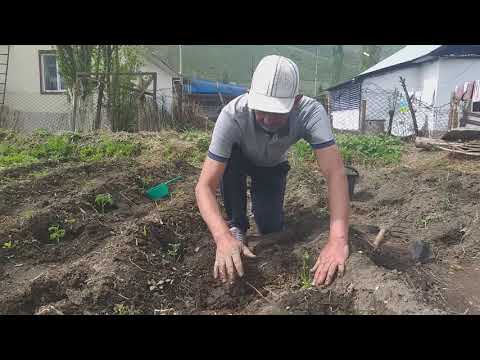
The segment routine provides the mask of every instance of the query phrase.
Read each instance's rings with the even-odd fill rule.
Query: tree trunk
[[[102,106],[104,94],[104,86],[105,76],[103,76],[99,79],[101,79],[100,85],[99,86],[97,103],[96,112],[95,122],[94,129],[98,130],[101,126],[101,116]]]

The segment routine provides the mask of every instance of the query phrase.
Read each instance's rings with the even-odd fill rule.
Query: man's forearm
[[[330,213],[330,233],[332,238],[337,240],[348,242],[348,226],[350,212],[348,188],[348,184],[347,179],[343,171],[336,171],[327,177],[328,191],[328,198]]]
[[[196,190],[196,194],[197,202],[201,215],[208,227],[213,237],[215,242],[217,242],[218,238],[223,234],[229,231],[228,227],[221,214],[217,201],[216,197],[215,192],[212,188],[207,185],[197,185]]]

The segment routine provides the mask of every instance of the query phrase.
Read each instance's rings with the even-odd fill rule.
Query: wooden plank
[[[362,100],[361,102],[361,106],[359,119],[360,123],[359,125],[359,129],[362,134],[365,133],[366,123],[366,114],[367,100]]]
[[[476,156],[480,156],[480,152],[470,152],[457,150],[446,148],[442,146],[438,146],[438,148],[446,151],[463,154],[465,155]]]
[[[480,140],[480,129],[458,128],[456,128],[449,131],[442,136],[442,139],[448,141],[454,141],[461,140],[465,141],[472,140]]]

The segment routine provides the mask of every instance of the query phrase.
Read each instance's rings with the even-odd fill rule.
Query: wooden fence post
[[[359,120],[359,129],[362,134],[365,133],[366,112],[367,106],[367,100],[365,99],[363,100],[361,100],[361,104]]]
[[[411,115],[413,123],[415,135],[418,136],[418,127],[414,110],[412,105],[411,100],[409,96],[408,91],[406,87],[405,80],[404,78],[400,77],[400,82],[402,86],[407,100]]]
[[[155,71],[153,74],[152,72],[153,80],[153,94],[152,99],[154,103],[154,123],[155,121],[154,128],[157,131],[161,130],[160,129],[160,124],[158,107],[157,98],[157,74]]]
[[[72,131],[75,132],[76,130],[76,122],[78,103],[78,79],[76,79],[74,84],[73,91],[73,104],[72,123]]]

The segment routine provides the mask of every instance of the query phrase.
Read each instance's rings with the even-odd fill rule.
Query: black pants
[[[246,212],[247,206],[247,189],[246,180],[247,176],[251,176],[251,187],[250,191],[252,200],[252,209],[258,229],[261,234],[265,234],[282,231],[284,226],[284,217],[283,206],[287,174],[290,169],[288,162],[284,162],[274,167],[259,167],[252,164],[242,153],[238,146],[234,146],[226,169],[221,184],[221,191],[230,226],[235,226],[246,232],[249,227],[249,224]]]

